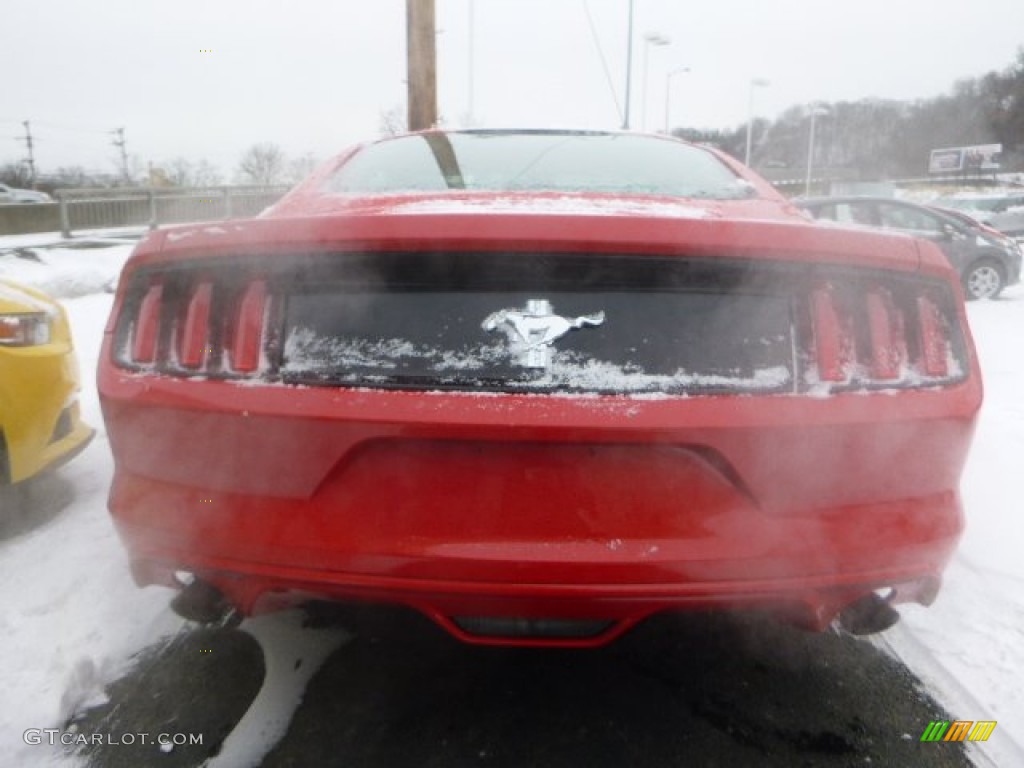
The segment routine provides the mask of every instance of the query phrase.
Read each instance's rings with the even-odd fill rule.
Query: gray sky
[[[130,154],[157,165],[174,157],[208,158],[230,176],[242,152],[254,142],[276,142],[291,156],[329,157],[351,143],[378,135],[382,112],[405,107],[404,0],[4,0],[0,16],[6,33],[0,48],[0,164],[24,156],[22,120],[32,120],[37,166],[44,172],[72,163],[107,172],[116,169],[111,130],[123,126]],[[632,127],[664,128],[668,71],[690,67],[670,80],[672,125],[730,128],[746,120],[753,76],[771,81],[753,92],[754,114],[770,117],[795,104],[868,98],[924,99],[948,91],[955,81],[1010,66],[1024,42],[1024,0],[714,0],[635,0]],[[448,125],[615,128],[622,124],[615,102],[624,100],[627,0],[437,0],[439,108]],[[472,115],[469,76],[471,14],[474,21]],[[671,45],[657,46],[643,42],[649,31],[671,38]],[[602,53],[612,80],[614,97],[602,63]]]

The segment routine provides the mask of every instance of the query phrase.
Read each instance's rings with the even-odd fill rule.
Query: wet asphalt
[[[317,611],[310,622],[340,626],[352,634],[311,679],[286,734],[261,761],[264,768],[323,766],[437,766],[548,766],[560,768],[643,766],[758,766],[788,768],[804,766],[970,766],[961,743],[920,743],[921,734],[932,719],[950,719],[904,667],[862,639],[839,633],[808,634],[756,614],[671,614],[650,619],[607,647],[588,650],[552,650],[466,646],[449,637],[429,621],[405,609],[338,607]],[[159,755],[153,746],[98,746],[82,753],[93,768],[198,766],[215,753],[261,686],[264,669],[260,646],[242,627],[237,629],[191,629],[140,654],[131,673],[110,687],[108,704],[77,715],[75,726],[83,732],[203,732],[205,745]]]

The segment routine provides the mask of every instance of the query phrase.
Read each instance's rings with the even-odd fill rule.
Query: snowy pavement
[[[108,519],[105,503],[112,464],[93,382],[101,335],[113,299],[109,291],[132,246],[125,234],[114,232],[61,244],[56,236],[27,236],[0,239],[0,275],[44,289],[64,302],[70,316],[83,374],[83,416],[98,432],[88,450],[41,485],[39,490],[61,508],[31,521],[0,520],[0,670],[5,689],[0,705],[0,765],[39,765],[45,753],[58,765],[69,760],[24,743],[25,729],[59,728],[69,712],[104,699],[103,687],[124,672],[135,652],[174,635],[183,625],[167,608],[168,592],[159,588],[136,589],[128,574],[127,559]],[[877,641],[896,652],[954,718],[999,721],[990,742],[976,746],[977,759],[999,765],[1024,765],[1024,575],[1021,459],[1024,448],[1024,286],[1014,286],[998,301],[971,304],[969,314],[985,377],[986,400],[962,488],[969,526],[936,604],[929,608],[902,606],[904,621]],[[291,682],[267,682],[289,692],[277,699],[261,694],[259,708],[243,718],[246,738],[237,733],[226,743],[241,765],[254,764],[281,734],[301,696],[301,686],[341,637],[307,640],[309,664]],[[284,625],[244,627],[269,644],[294,641]]]

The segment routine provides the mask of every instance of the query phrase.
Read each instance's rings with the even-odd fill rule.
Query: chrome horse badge
[[[546,368],[550,363],[552,344],[571,330],[604,323],[605,315],[603,311],[574,318],[568,318],[553,314],[551,302],[541,299],[527,300],[526,310],[503,309],[490,314],[482,323],[482,328],[486,331],[502,330],[509,338],[511,352],[516,355],[518,364],[528,368]]]

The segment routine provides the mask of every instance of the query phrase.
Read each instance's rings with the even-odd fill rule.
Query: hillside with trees
[[[851,178],[868,179],[926,177],[930,150],[939,148],[999,143],[1003,145],[1002,170],[1024,172],[1024,49],[1020,50],[1014,64],[1001,71],[957,82],[947,95],[911,102],[869,99],[854,102],[820,103],[813,106],[823,108],[815,122],[815,167],[846,170]],[[806,167],[810,126],[810,104],[789,108],[775,120],[755,119],[752,124],[753,146],[750,164],[759,169],[783,168],[802,169]],[[710,143],[742,159],[745,151],[746,123],[732,130],[714,131],[673,130],[674,134],[691,140]]]

